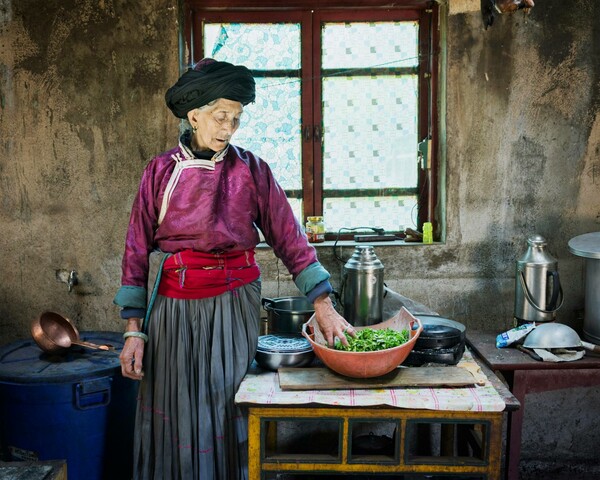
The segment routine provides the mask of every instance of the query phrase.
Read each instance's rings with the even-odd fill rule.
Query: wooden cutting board
[[[336,373],[325,367],[303,368],[278,368],[280,389],[285,390],[322,390],[345,389],[367,389],[409,387],[461,387],[474,385],[476,380],[472,373],[463,368],[454,366],[446,366],[442,367],[426,367],[398,368],[386,375],[374,378],[360,379],[347,377]]]

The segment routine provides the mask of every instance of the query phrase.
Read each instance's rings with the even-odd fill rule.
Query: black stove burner
[[[465,350],[465,341],[461,341],[451,347],[441,348],[414,348],[403,363],[403,365],[410,366],[420,366],[427,363],[436,363],[448,365],[455,365],[459,362],[463,355]]]

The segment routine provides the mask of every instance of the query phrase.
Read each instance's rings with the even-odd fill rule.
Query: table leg
[[[525,396],[527,389],[527,370],[516,370],[513,375],[511,392],[517,399],[520,403],[520,408],[516,411],[509,413],[507,428],[506,465],[507,467],[506,476],[508,480],[519,480],[519,469],[521,445],[521,437],[524,414],[525,406]]]
[[[260,447],[261,443],[260,416],[254,413],[254,409],[250,408],[248,416],[248,474],[250,480],[256,480],[260,479],[261,475]]]

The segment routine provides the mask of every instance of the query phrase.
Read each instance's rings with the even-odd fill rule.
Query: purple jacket
[[[114,302],[123,307],[142,307],[141,291],[136,292],[134,301],[121,290],[143,289],[144,308],[149,264],[149,254],[155,249],[171,253],[187,249],[214,253],[252,249],[260,242],[257,227],[296,281],[303,271],[309,272],[298,286],[305,294],[330,276],[318,263],[314,247],[309,244],[301,226],[295,217],[283,190],[274,177],[268,163],[246,150],[231,144],[221,159],[200,161],[212,168],[184,168],[168,201],[168,207],[160,225],[158,221],[168,183],[175,170],[176,160],[192,159],[189,150],[181,145],[154,158],[145,168],[137,195],[133,203],[122,264],[122,286]]]

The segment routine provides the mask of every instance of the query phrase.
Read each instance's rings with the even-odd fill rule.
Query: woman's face
[[[192,145],[193,148],[201,151],[208,150],[219,152],[228,146],[231,138],[238,128],[243,108],[242,103],[226,99],[218,99],[213,103],[191,111],[188,114],[188,119],[190,123],[196,130],[193,134]]]

